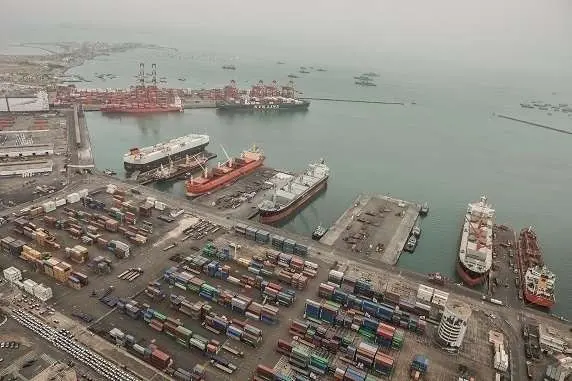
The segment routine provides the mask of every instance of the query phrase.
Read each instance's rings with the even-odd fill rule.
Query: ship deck
[[[215,208],[227,215],[239,218],[246,219],[254,218],[258,213],[257,205],[262,201],[266,193],[270,191],[271,185],[266,183],[280,171],[271,168],[263,166],[256,169],[251,173],[246,176],[240,178],[235,182],[211,192],[195,198],[192,202]]]
[[[351,207],[341,216],[320,241],[321,243],[345,250],[349,249],[355,252],[377,257],[387,264],[396,265],[411,231],[418,219],[420,206],[414,203],[404,201],[381,195],[370,196],[361,194],[353,203]]]

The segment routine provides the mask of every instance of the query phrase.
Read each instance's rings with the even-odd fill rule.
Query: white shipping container
[[[155,209],[162,211],[166,208],[166,204],[159,201],[156,201],[155,204]]]
[[[51,288],[42,286],[42,287],[38,289],[36,288],[34,291],[34,295],[40,300],[44,302],[45,302],[52,298],[52,292]]]
[[[78,193],[70,193],[66,198],[68,203],[72,204],[80,201],[80,197]]]
[[[14,267],[10,267],[8,268],[3,270],[3,274],[4,278],[10,282],[20,281],[22,279],[22,275],[20,270]]]
[[[33,280],[29,279],[28,279],[23,282],[24,288],[25,291],[33,295],[34,291],[34,288],[38,285]]]
[[[113,194],[116,192],[117,188],[117,186],[113,184],[108,184],[107,186],[106,193]]]
[[[82,189],[78,191],[79,196],[82,197],[82,198],[87,196],[88,194],[89,193],[87,188],[83,189]]]
[[[56,199],[55,202],[56,207],[57,207],[61,206],[66,205],[67,202],[65,198],[60,198],[62,199]]]
[[[49,202],[46,202],[42,205],[45,213],[48,213],[55,210],[56,209],[56,205],[55,202],[51,201],[47,201]]]

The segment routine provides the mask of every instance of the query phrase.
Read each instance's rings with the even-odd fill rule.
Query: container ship
[[[265,199],[258,205],[260,218],[261,223],[275,223],[283,220],[295,213],[306,205],[322,191],[327,187],[327,182],[329,175],[329,168],[322,158],[321,162],[310,164],[306,171],[297,176],[287,175],[284,176],[283,184],[275,184],[272,194],[270,199]]]
[[[483,283],[491,268],[492,264],[492,246],[493,228],[495,216],[495,211],[490,204],[487,203],[487,198],[483,195],[479,201],[468,204],[468,208],[464,220],[461,235],[457,266],[457,273],[466,285],[473,287]]]
[[[146,171],[158,167],[163,164],[167,164],[171,161],[175,161],[183,158],[186,156],[192,156],[202,152],[209,143],[209,136],[205,135],[191,134],[180,137],[148,147],[140,148],[131,148],[128,153],[124,154],[124,167],[128,172],[137,171]]]
[[[235,82],[231,82],[231,85],[225,88],[227,96],[222,100],[217,102],[216,106],[219,111],[302,111],[309,108],[310,102],[296,98],[296,92],[292,80],[285,86],[279,88],[275,80],[271,85],[266,85],[261,81],[245,94],[238,91],[232,91],[236,86]]]
[[[204,168],[202,177],[197,178],[191,177],[186,183],[186,195],[190,197],[196,197],[221,187],[250,173],[263,164],[265,158],[261,150],[255,146],[249,150],[243,152],[239,158],[231,158],[227,156],[227,161],[219,165],[213,169]]]
[[[543,255],[538,242],[536,234],[531,226],[521,231],[519,241],[518,257],[521,276],[521,285],[524,297],[527,302],[546,308],[550,308],[555,304],[554,287],[556,277],[543,262]]]

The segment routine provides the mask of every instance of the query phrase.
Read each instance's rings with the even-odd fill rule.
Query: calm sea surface
[[[211,110],[188,110],[184,113],[142,117],[108,117],[95,112],[88,115],[88,125],[98,167],[122,170],[122,154],[131,147],[148,145],[192,132],[209,134],[211,138],[209,149],[223,156],[220,144],[233,156],[254,143],[264,148],[269,166],[296,171],[302,170],[310,161],[325,158],[332,172],[328,190],[285,227],[293,231],[308,233],[319,223],[332,224],[361,192],[384,193],[408,200],[430,202],[430,215],[422,221],[423,236],[415,253],[402,255],[398,265],[422,272],[440,271],[453,276],[460,226],[467,203],[486,194],[497,210],[497,222],[512,225],[517,231],[532,224],[537,230],[547,263],[558,277],[556,313],[572,316],[572,241],[571,236],[572,136],[552,132],[498,118],[495,114],[504,114],[572,131],[572,116],[566,113],[524,109],[518,104],[531,100],[572,104],[572,23],[535,29],[531,35],[520,38],[513,28],[526,26],[514,16],[505,34],[499,32],[498,38],[487,41],[467,31],[450,50],[443,45],[430,46],[410,40],[402,49],[394,44],[383,45],[386,37],[370,49],[340,50],[333,45],[299,46],[283,37],[262,41],[260,46],[245,43],[237,36],[226,36],[224,31],[211,35],[163,31],[150,32],[130,29],[119,35],[116,30],[86,29],[52,28],[47,32],[13,29],[0,40],[0,52],[15,41],[95,40],[116,41],[144,41],[170,46],[179,51],[143,49],[95,59],[69,71],[94,81],[80,85],[87,87],[121,87],[134,84],[139,62],[158,64],[159,76],[167,76],[169,86],[194,88],[222,86],[234,78],[241,87],[248,87],[259,80],[286,82],[288,73],[296,73],[300,66],[323,67],[329,71],[300,74],[295,84],[306,96],[395,101],[404,102],[404,106],[339,103],[313,101],[307,113],[222,116]],[[364,88],[354,85],[353,76],[368,71],[378,71],[377,86]],[[561,8],[536,6],[525,11],[539,13],[540,19],[560,18]],[[169,191],[183,195],[183,183],[174,183],[163,187]],[[120,78],[101,82],[94,73],[113,73]],[[234,63],[237,71],[223,71],[220,65]],[[481,55],[478,48],[492,46]]]

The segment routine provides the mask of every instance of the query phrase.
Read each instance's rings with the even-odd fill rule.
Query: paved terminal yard
[[[68,131],[70,127],[66,113],[51,112],[46,114],[28,115],[4,114],[0,115],[0,210],[30,199],[39,194],[46,194],[60,189],[66,184],[67,180],[65,165],[70,162]],[[26,175],[22,175],[26,171]]]
[[[224,215],[231,215],[236,218],[245,219],[253,218],[258,214],[258,209],[257,205],[271,192],[272,184],[268,181],[279,172],[274,169],[266,167],[260,167],[247,176],[242,177],[230,185],[220,188],[210,193],[197,197],[192,201],[202,205],[215,208]]]
[[[0,266],[5,267],[15,265],[25,271],[23,276],[52,287],[54,296],[47,304],[56,308],[60,327],[64,322],[80,333],[80,338],[107,356],[116,358],[130,369],[137,368],[158,380],[167,375],[153,376],[154,371],[139,363],[134,354],[126,355],[124,350],[109,346],[109,330],[114,327],[134,336],[142,344],[154,343],[162,350],[174,357],[175,365],[190,369],[196,364],[205,364],[208,359],[197,350],[184,348],[166,335],[152,329],[140,319],[135,321],[115,308],[111,308],[98,300],[110,285],[114,286],[111,295],[144,303],[168,316],[179,319],[189,329],[208,339],[213,339],[244,352],[243,358],[222,349],[218,354],[240,368],[230,376],[211,366],[207,366],[207,379],[247,380],[258,363],[272,366],[282,357],[275,350],[278,338],[292,340],[288,329],[290,320],[303,317],[305,299],[321,300],[317,293],[318,285],[328,279],[328,272],[334,264],[345,270],[357,271],[362,276],[371,280],[377,289],[397,293],[408,299],[414,298],[419,280],[413,281],[406,270],[389,272],[375,270],[373,258],[351,258],[328,253],[320,242],[311,247],[309,259],[319,265],[319,271],[304,290],[296,290],[297,296],[293,305],[280,307],[279,324],[270,325],[257,321],[249,322],[263,331],[263,341],[255,348],[207,330],[200,323],[170,308],[169,298],[171,294],[182,295],[190,302],[204,300],[196,293],[175,288],[160,280],[160,286],[167,298],[163,300],[153,300],[142,292],[150,281],[159,280],[166,269],[177,264],[187,255],[197,255],[210,240],[217,248],[229,247],[232,258],[227,260],[232,269],[231,276],[241,277],[249,272],[239,264],[251,257],[264,255],[273,246],[259,244],[230,229],[235,223],[231,217],[205,212],[209,209],[196,204],[194,211],[178,212],[189,203],[150,189],[138,187],[133,194],[124,184],[126,200],[138,205],[151,196],[167,204],[164,211],[153,209],[151,217],[138,217],[137,226],[143,227],[144,220],[152,223],[153,231],[145,245],[133,245],[129,258],[116,258],[114,254],[95,245],[87,246],[91,259],[101,255],[107,256],[112,266],[110,273],[95,273],[89,265],[70,262],[76,271],[85,272],[89,277],[89,285],[78,290],[63,285],[44,274],[36,273],[30,265],[6,255],[0,255]],[[434,347],[433,333],[435,326],[430,325],[425,336],[406,332],[403,348],[395,354],[395,365],[392,380],[399,380],[408,373],[412,357],[416,354],[426,354],[431,362],[427,380],[452,380],[459,367],[468,368],[481,379],[488,379],[492,372],[491,348],[484,335],[495,320],[474,312],[470,320],[466,341],[459,355],[451,356]],[[450,299],[468,301],[474,310],[500,310],[500,307],[466,296],[472,293],[454,285],[446,285],[440,288],[453,292]],[[260,290],[236,285],[201,274],[201,278],[213,286],[249,296],[255,301],[262,302]],[[66,231],[46,226],[41,215],[31,221],[51,231],[62,248],[51,254],[62,259],[63,248],[81,244]],[[213,302],[208,302],[214,312],[232,319],[238,319],[242,316]],[[130,268],[140,269],[144,272],[131,282],[116,277]],[[0,227],[0,238],[8,235],[31,242],[29,238],[18,235],[12,231],[14,223]],[[58,312],[69,314],[82,312],[94,319],[88,324],[78,319],[68,320]],[[105,203],[108,208],[112,206],[112,196],[101,190],[90,197]],[[86,213],[107,213],[89,208],[79,202],[65,206]],[[101,188],[103,178],[98,178],[83,185],[91,189]],[[47,214],[61,220],[66,216],[62,206]],[[120,234],[103,231],[105,239],[126,240]],[[279,235],[280,230],[253,223],[253,225]],[[300,242],[311,245],[313,241],[287,234]],[[85,332],[85,326],[100,334],[103,339]],[[167,217],[172,214],[173,222],[168,218],[158,219],[160,215]],[[82,189],[79,184],[69,191]],[[511,318],[515,328],[519,323]],[[108,181],[121,185],[117,180]]]
[[[394,265],[396,264],[408,238],[419,217],[419,205],[385,196],[372,196],[360,195],[353,204],[336,222],[319,242],[344,250],[348,250],[368,256],[377,256],[385,263]]]
[[[31,331],[21,326],[15,321],[0,312],[0,359],[0,379],[5,380],[43,381],[54,379],[69,381],[82,380],[98,380],[97,376],[92,370],[77,362],[70,356],[56,349],[38,337]],[[5,282],[0,287],[0,294],[3,300],[7,300],[15,295]],[[33,309],[31,300],[25,302],[19,297],[21,306],[26,305],[29,309]]]
[[[515,232],[511,227],[504,225],[495,225],[493,229],[493,267],[489,275],[488,290],[488,294],[493,298],[501,301],[509,306],[523,305],[521,293],[518,264],[517,255],[517,246]]]

